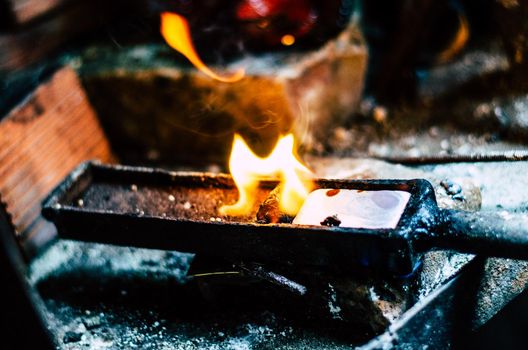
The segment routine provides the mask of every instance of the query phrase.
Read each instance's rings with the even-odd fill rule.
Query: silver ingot
[[[310,193],[297,215],[293,221],[294,224],[307,225],[314,225],[321,226],[325,219],[333,217],[339,221],[339,227],[375,229],[392,229],[396,227],[409,200],[410,196],[410,192],[385,190],[375,191],[347,190],[326,189],[319,189]]]

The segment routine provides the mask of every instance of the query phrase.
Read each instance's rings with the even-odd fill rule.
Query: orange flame
[[[199,70],[209,76],[217,80],[224,82],[234,82],[238,81],[244,77],[245,73],[244,69],[240,69],[232,74],[227,76],[221,76],[214,72],[205,65],[197,54],[193,45],[188,24],[185,18],[174,13],[164,12],[161,15],[161,26],[160,31],[168,45],[182,54]]]
[[[280,205],[281,211],[289,215],[296,215],[312,188],[312,182],[308,180],[311,176],[311,172],[296,158],[294,151],[294,136],[290,134],[280,138],[275,147],[269,156],[262,158],[254,154],[239,134],[235,134],[229,165],[230,172],[239,192],[239,198],[236,204],[220,207],[220,215],[240,216],[249,214],[254,206],[255,202],[255,195],[260,180],[266,177],[279,175],[281,180]]]

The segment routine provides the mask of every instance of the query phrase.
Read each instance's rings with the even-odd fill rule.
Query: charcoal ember
[[[451,196],[452,199],[459,200],[464,200],[464,196],[462,192],[462,187],[457,183],[451,180],[447,179],[441,181],[440,184],[445,190],[447,194]]]
[[[346,30],[318,50],[279,52],[257,55],[233,62],[227,67],[211,67],[217,71],[232,71],[242,67],[246,67],[246,76],[240,81],[230,84],[215,81],[179,59],[178,54],[164,45],[109,51],[104,48],[94,48],[85,52],[80,70],[87,92],[104,125],[109,138],[126,142],[115,142],[115,150],[124,162],[149,159],[149,155],[155,154],[157,163],[181,161],[196,164],[209,164],[228,157],[231,148],[233,132],[239,131],[258,154],[270,152],[277,140],[277,135],[293,131],[306,149],[322,149],[321,144],[327,141],[335,126],[342,124],[357,108],[363,87],[367,61],[367,50],[359,29],[351,24]]]
[[[281,186],[278,186],[270,192],[268,196],[260,206],[257,215],[257,221],[260,223],[291,223],[294,218],[284,213],[280,209],[280,196]]]
[[[306,283],[309,292],[306,302],[308,306],[308,318],[324,322],[332,325],[336,328],[355,329],[371,336],[381,333],[408,308],[412,301],[408,292],[408,282],[399,282],[381,283],[373,279],[365,279],[358,276],[354,278],[328,275],[316,275],[312,272]]]
[[[341,220],[338,219],[337,215],[332,215],[334,216],[329,216],[322,221],[321,224],[321,225],[333,227],[338,226],[341,224]]]
[[[71,331],[67,331],[64,335],[63,339],[63,343],[67,344],[70,343],[78,342],[82,339],[83,333],[79,332]]]
[[[82,320],[84,321],[82,321],[86,329],[89,330],[97,328],[101,326],[102,322],[100,317],[98,316],[95,316],[91,317],[87,317]]]
[[[457,209],[462,210],[475,211],[480,210],[482,200],[480,187],[473,179],[464,177],[452,178],[447,184],[447,190],[440,181],[440,186],[436,186],[436,191],[437,201],[440,207]],[[448,186],[450,182],[453,186]],[[439,182],[434,181],[435,185]]]
[[[333,318],[341,318],[349,322],[360,323],[365,323],[374,332],[384,329],[389,323],[388,319],[384,316],[380,309],[372,298],[368,287],[364,284],[358,283],[350,279],[337,280],[332,284],[328,283],[328,291],[327,295],[328,301],[328,311]],[[361,320],[359,315],[365,318]]]
[[[455,182],[451,181],[453,180],[446,179],[441,181],[440,184],[447,192],[448,194],[453,195],[460,193],[462,190],[461,186]]]
[[[349,340],[365,340],[384,331],[388,325],[406,310],[410,302],[410,295],[406,285],[399,282],[380,282],[373,279],[366,279],[359,276],[349,277],[319,272],[312,269],[301,270],[297,269],[280,271],[274,269],[272,274],[284,276],[299,283],[302,289],[293,288],[261,276],[246,273],[232,276],[228,279],[216,277],[198,278],[197,282],[203,297],[214,305],[218,305],[222,300],[232,302],[239,307],[253,307],[256,301],[261,305],[267,305],[270,309],[285,315],[292,320],[299,320],[320,330],[331,330],[334,335],[338,334]]]

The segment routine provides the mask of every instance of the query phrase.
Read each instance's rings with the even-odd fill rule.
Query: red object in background
[[[317,20],[318,15],[310,0],[241,0],[236,9],[236,15],[237,19],[244,23],[247,34],[254,39],[262,39],[267,43],[273,45],[279,44],[290,45],[294,43],[289,40],[284,42],[285,36],[291,36],[295,39],[301,37],[310,32]]]

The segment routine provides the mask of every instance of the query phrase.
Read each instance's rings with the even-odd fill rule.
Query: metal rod
[[[251,264],[247,265],[242,263],[240,266],[242,270],[250,276],[258,278],[280,286],[286,289],[299,295],[305,295],[307,291],[306,287],[281,275],[265,269],[261,265]]]
[[[528,213],[513,213],[505,211],[497,212],[470,212],[455,210],[442,210],[443,224],[440,228],[443,229],[438,235],[434,235],[431,243],[435,247],[453,249],[463,252],[468,253],[516,259],[528,259]]]
[[[494,162],[505,161],[509,162],[518,161],[528,161],[528,150],[510,150],[512,151],[500,152],[479,153],[465,154],[458,154],[446,156],[434,155],[430,155],[419,157],[395,156],[379,156],[381,157],[373,156],[372,158],[386,161],[392,163],[415,165],[422,164],[441,164],[452,163],[475,162]]]

